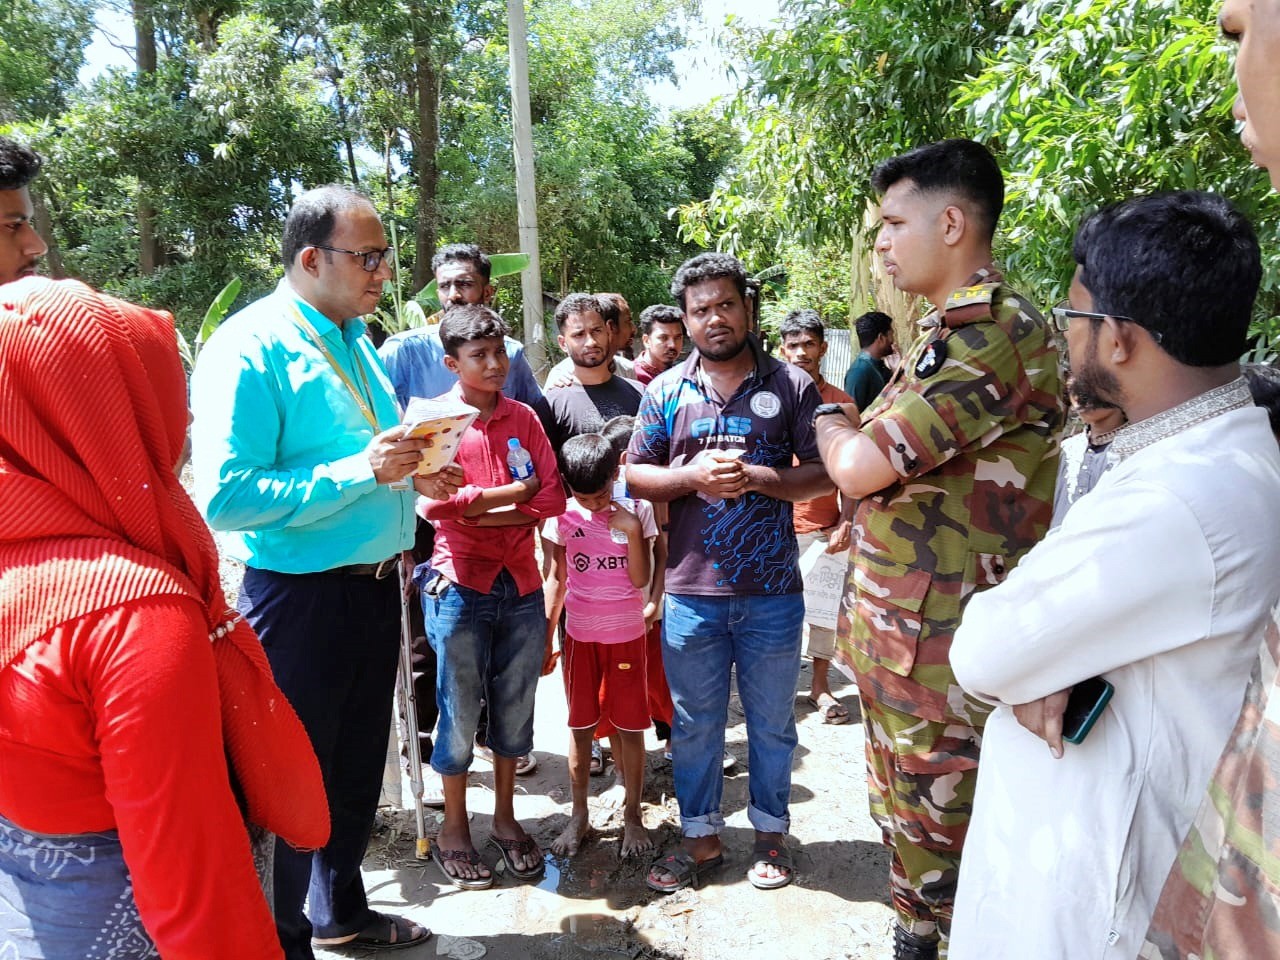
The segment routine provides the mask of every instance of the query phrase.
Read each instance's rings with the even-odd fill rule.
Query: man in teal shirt
[[[323,771],[333,827],[328,845],[312,854],[276,844],[273,885],[278,931],[287,960],[313,960],[312,945],[397,946],[426,938],[430,933],[402,918],[380,915],[369,909],[360,870],[376,809],[391,717],[399,634],[398,555],[413,543],[413,491],[406,479],[418,464],[423,441],[402,439],[394,393],[360,318],[372,312],[390,275],[383,224],[366,196],[332,185],[302,195],[286,217],[282,247],[285,276],[276,291],[226,320],[204,348],[192,380],[193,456],[197,501],[228,554],[246,564],[238,608],[258,632],[277,681],[306,726]],[[310,920],[302,910],[308,895]]]
[[[865,411],[884,388],[890,376],[890,372],[883,359],[894,351],[894,337],[891,317],[881,312],[871,311],[857,318],[854,325],[859,341],[861,352],[847,372],[844,383],[845,392],[852,398],[860,411]]]

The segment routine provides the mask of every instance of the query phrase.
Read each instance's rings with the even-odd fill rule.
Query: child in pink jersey
[[[567,615],[562,657],[572,736],[569,755],[573,807],[569,824],[551,846],[554,854],[574,855],[589,829],[587,802],[592,735],[598,723],[606,719],[611,727],[615,759],[625,787],[622,856],[645,852],[653,847],[639,812],[644,770],[644,731],[649,725],[646,680],[646,628],[644,612],[651,571],[652,543],[658,532],[651,506],[642,500],[614,499],[613,485],[618,474],[619,454],[612,444],[600,434],[586,434],[567,440],[560,452],[561,473],[572,495],[564,514],[547,522],[543,538],[551,547],[551,571],[547,581],[548,624],[556,625],[562,605]]]

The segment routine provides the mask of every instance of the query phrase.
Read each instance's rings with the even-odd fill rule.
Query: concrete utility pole
[[[509,31],[510,65],[514,135],[513,139],[517,184],[518,219],[520,251],[530,256],[530,264],[522,273],[522,290],[524,305],[524,335],[526,356],[536,374],[545,374],[547,365],[544,335],[534,167],[528,75],[527,27],[523,0],[507,0]]]

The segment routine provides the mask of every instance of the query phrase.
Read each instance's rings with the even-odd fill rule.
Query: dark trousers
[[[411,635],[411,657],[414,694],[421,760],[425,764],[430,764],[433,748],[433,732],[439,717],[439,711],[436,700],[436,682],[437,660],[435,652],[428,641],[419,591],[416,585],[409,603]],[[429,562],[433,552],[434,529],[429,521],[417,517],[413,553],[415,565]],[[407,751],[402,747],[402,755],[407,756]]]
[[[360,931],[372,920],[360,870],[372,829],[379,796],[391,716],[399,639],[399,583],[394,571],[386,579],[329,572],[292,575],[247,568],[238,607],[259,634],[276,680],[308,731],[322,771],[331,815],[331,837],[326,847],[313,853],[298,852],[280,840],[275,851],[274,887],[277,928],[287,960],[313,960],[311,937],[336,937]],[[309,895],[309,917],[302,911]]]

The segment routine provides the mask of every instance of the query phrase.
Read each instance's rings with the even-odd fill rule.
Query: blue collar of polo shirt
[[[753,355],[755,362],[755,368],[754,373],[748,375],[747,382],[754,376],[762,382],[779,369],[786,365],[781,361],[764,353],[754,333],[748,332],[747,337],[747,344]],[[698,370],[701,360],[700,352],[695,348],[682,364],[681,371],[681,378],[697,385],[698,381]]]

